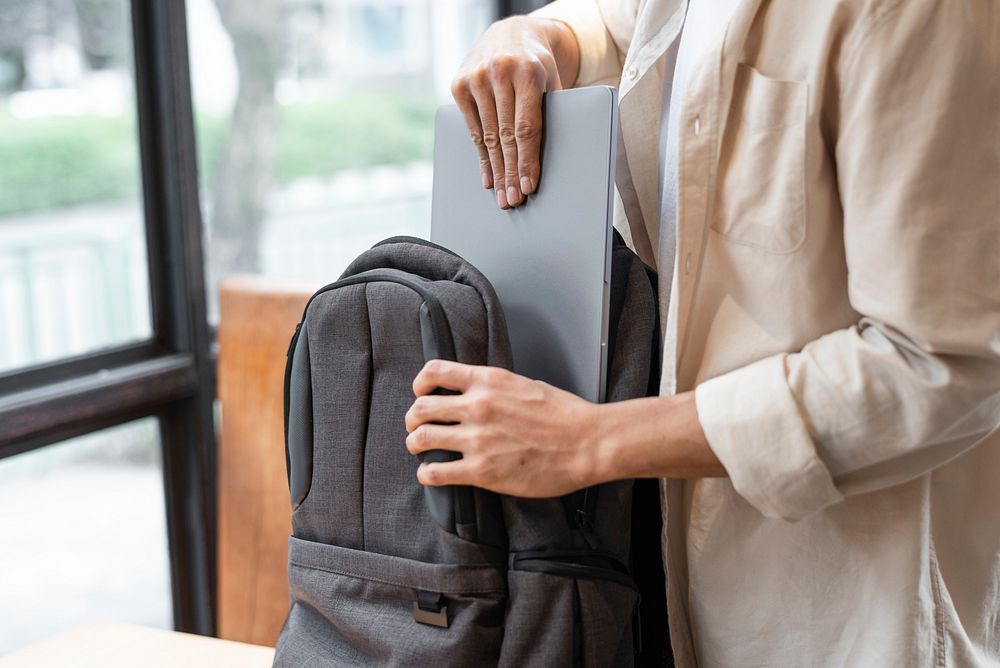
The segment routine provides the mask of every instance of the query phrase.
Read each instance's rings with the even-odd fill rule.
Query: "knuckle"
[[[495,56],[490,62],[488,68],[490,78],[494,81],[502,81],[509,78],[517,64],[516,59],[512,56],[508,54]]]
[[[485,421],[492,415],[493,409],[491,401],[488,395],[480,395],[470,399],[470,412],[473,418],[479,421]]]
[[[423,476],[427,483],[432,485],[436,484],[440,482],[440,473],[436,467],[432,466],[428,466],[424,469]]]
[[[480,428],[476,428],[471,430],[468,436],[467,449],[473,453],[478,453],[483,451],[487,439],[486,432]]]
[[[499,133],[500,141],[503,146],[509,147],[515,145],[517,137],[516,136],[515,128],[508,125],[504,125],[499,128]]]
[[[496,367],[488,367],[483,370],[483,382],[487,387],[494,388],[500,385],[503,381],[506,375],[504,370]]]
[[[424,370],[428,375],[435,376],[440,376],[444,374],[445,366],[441,360],[433,359],[425,363]]]
[[[481,90],[489,86],[489,71],[486,65],[479,65],[472,70],[467,76],[467,80],[469,88],[475,90]]]
[[[518,75],[528,80],[537,81],[539,77],[544,77],[545,73],[545,66],[539,57],[532,55],[520,59],[516,66]]]
[[[465,75],[459,75],[453,79],[450,85],[450,91],[453,97],[457,100],[466,98],[469,92],[470,85],[469,78]]]
[[[483,145],[484,140],[483,135],[478,129],[474,129],[470,131],[470,135],[473,143],[478,146]]]
[[[486,147],[490,149],[497,149],[500,145],[500,138],[497,132],[491,131],[484,131],[482,139]]]
[[[550,397],[550,386],[542,381],[534,380],[531,382],[526,390],[526,399],[530,402],[537,404],[544,404]]]
[[[516,139],[521,140],[536,140],[540,135],[540,129],[534,122],[521,120],[515,123],[514,132]]]

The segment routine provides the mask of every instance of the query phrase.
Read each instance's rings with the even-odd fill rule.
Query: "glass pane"
[[[0,324],[0,371],[145,338],[150,336],[150,316],[140,189],[139,155],[127,0],[7,0],[0,3]]]
[[[118,621],[172,629],[172,609],[161,458],[156,419],[148,418],[0,461],[0,655],[90,620]]]
[[[212,303],[220,278],[233,273],[260,273],[320,282],[336,278],[352,258],[380,239],[397,234],[429,234],[433,117],[437,105],[450,100],[449,83],[464,54],[493,17],[495,2],[488,0],[264,0],[250,3],[237,0],[188,0],[189,41],[198,135],[203,210],[208,230],[208,275]]]

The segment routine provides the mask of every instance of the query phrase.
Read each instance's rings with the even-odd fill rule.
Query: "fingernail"
[[[520,199],[520,195],[517,189],[510,185],[507,189],[507,197],[508,201],[512,206],[518,204]]]
[[[520,184],[522,192],[526,194],[532,193],[534,189],[531,180],[526,176],[522,176],[520,179]]]
[[[497,196],[497,202],[501,209],[504,209],[508,208],[508,202],[506,194],[503,188],[497,188],[496,192]]]
[[[491,185],[490,178],[489,174],[485,170],[481,174],[483,187],[486,189],[489,189]]]

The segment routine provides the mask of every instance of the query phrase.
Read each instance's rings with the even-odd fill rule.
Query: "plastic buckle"
[[[415,621],[419,623],[445,628],[449,627],[449,621],[443,595],[441,593],[417,590],[417,599],[413,604],[412,614]]]

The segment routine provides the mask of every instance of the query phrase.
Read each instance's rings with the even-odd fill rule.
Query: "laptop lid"
[[[437,111],[435,133],[431,240],[456,252],[481,270],[495,287],[506,314],[516,372],[554,385],[594,402],[603,401],[605,392],[615,146],[617,135],[617,92],[613,87],[599,86],[546,93],[543,102],[543,132],[540,182],[536,192],[515,209],[499,210],[494,191],[482,188],[478,157],[460,110],[452,104]]]

